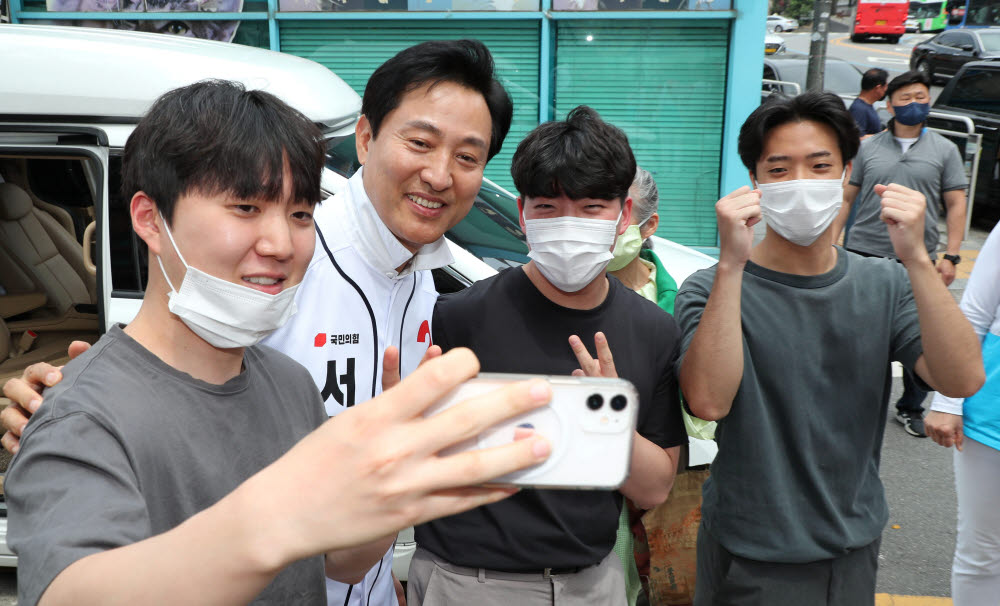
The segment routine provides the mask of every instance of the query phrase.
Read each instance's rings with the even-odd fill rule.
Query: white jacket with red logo
[[[306,367],[321,391],[328,413],[332,416],[381,393],[382,355],[389,344],[398,347],[401,355],[401,373],[404,377],[415,369],[431,342],[430,320],[437,295],[430,270],[450,264],[453,260],[444,238],[422,248],[415,257],[403,247],[378,216],[363,188],[361,169],[350,178],[344,190],[316,207],[314,215],[317,232],[315,252],[296,296],[297,314],[262,343],[285,353]],[[390,574],[392,549],[361,583],[351,586],[327,580],[329,604],[393,606],[396,602]],[[401,273],[395,270],[413,257]]]

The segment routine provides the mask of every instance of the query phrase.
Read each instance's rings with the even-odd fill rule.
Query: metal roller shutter
[[[485,176],[513,192],[510,170],[510,161],[518,142],[538,124],[539,54],[539,23],[535,21],[455,21],[446,22],[394,20],[366,21],[332,21],[282,21],[280,31],[281,51],[310,59],[328,67],[361,94],[369,77],[376,67],[404,48],[427,40],[471,38],[480,40],[489,47],[494,56],[500,78],[513,99],[515,111],[512,125],[501,152],[487,165]]]
[[[654,174],[660,193],[660,225],[657,234],[686,245],[715,247],[717,236],[714,207],[719,191],[729,25],[728,21],[701,20],[680,22],[628,20],[611,22],[586,21],[560,22],[557,33],[555,88],[556,118],[561,118],[576,105],[586,104],[599,111],[604,119],[622,128],[628,136],[639,164]]]

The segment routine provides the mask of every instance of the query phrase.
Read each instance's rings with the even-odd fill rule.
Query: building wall
[[[500,76],[515,102],[514,124],[501,153],[488,166],[485,175],[509,190],[513,189],[509,171],[511,155],[524,135],[542,121],[562,117],[576,105],[589,104],[628,134],[639,163],[654,174],[661,194],[659,235],[688,245],[711,248],[717,245],[714,205],[719,197],[749,182],[735,150],[739,126],[759,102],[767,0],[214,0],[216,9],[229,12],[173,13],[172,29],[300,55],[329,67],[360,93],[375,67],[403,48],[423,40],[472,37],[484,41],[494,53]],[[87,0],[11,0],[12,20],[27,23],[46,21],[68,24],[120,24],[124,18],[141,29],[163,28],[163,13],[143,12],[138,3],[123,12],[84,12]]]

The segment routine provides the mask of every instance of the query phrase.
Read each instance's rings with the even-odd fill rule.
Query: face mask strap
[[[159,215],[164,226],[166,232],[174,250],[186,268],[190,268],[183,256],[180,252],[173,237],[170,229],[161,212]]]
[[[174,250],[184,265],[187,270],[189,266],[183,256],[180,252],[174,240],[170,229],[162,214],[163,213],[158,213],[164,226],[166,232]],[[173,292],[177,292],[172,283],[163,265],[161,257],[157,254],[157,260],[165,279]]]

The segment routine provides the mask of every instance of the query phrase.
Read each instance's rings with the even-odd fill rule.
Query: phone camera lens
[[[613,411],[620,411],[626,408],[627,404],[627,398],[623,395],[615,395],[611,400],[610,405]]]
[[[588,408],[592,410],[596,410],[600,409],[603,405],[604,401],[603,396],[599,394],[593,394],[587,398],[587,404]]]

